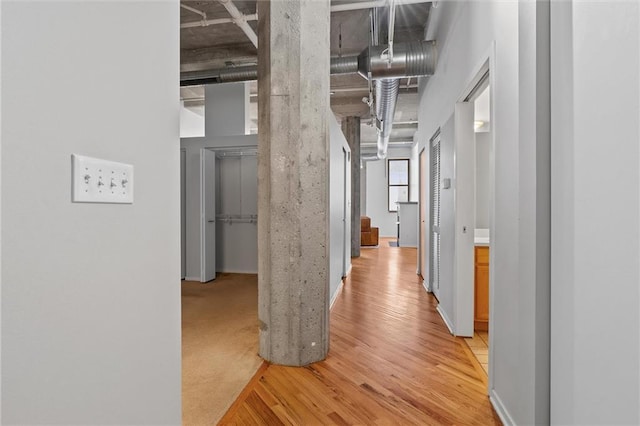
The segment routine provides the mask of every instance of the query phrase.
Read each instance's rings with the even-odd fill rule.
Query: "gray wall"
[[[240,135],[249,134],[250,112],[249,113],[250,91],[248,82],[238,82],[236,83],[212,84],[205,86],[205,136],[217,136]]]
[[[199,280],[200,270],[200,148],[248,147],[257,145],[257,135],[221,136],[203,137],[205,138],[182,138],[180,144],[186,151],[187,209],[187,279]],[[342,242],[344,237],[342,233],[343,186],[342,175],[342,151],[343,147],[349,152],[348,145],[337,122],[332,113],[330,122],[331,130],[330,154],[331,158],[330,213],[330,274],[331,296],[333,297],[342,277]],[[224,263],[217,269],[224,268],[238,272],[256,272],[249,267],[255,263],[254,258],[258,253],[254,235],[255,224],[238,224],[236,239],[225,238],[222,246],[218,246],[217,260]],[[238,258],[225,257],[225,252],[238,254],[241,250],[245,255],[238,264]],[[348,223],[346,236],[350,236],[350,222]],[[253,173],[246,168],[245,173]]]
[[[490,164],[491,134],[488,132],[480,132],[475,134],[476,138],[476,186],[475,207],[476,219],[475,228],[489,229],[490,225],[489,221],[490,217]]]
[[[200,281],[201,248],[200,243],[201,234],[200,223],[200,150],[204,148],[255,147],[257,143],[257,135],[241,135],[239,136],[215,136],[199,138],[184,138],[180,139],[180,145],[186,152],[186,255],[187,259],[186,272],[186,280]],[[229,250],[235,252],[245,246],[249,257],[243,258],[242,267],[238,272],[256,272],[256,261],[249,256],[257,249],[257,232],[254,225],[242,225],[247,235],[242,239],[233,239],[227,238],[221,239],[222,248],[218,244],[217,251]],[[226,264],[223,252],[216,255],[217,266],[218,271],[224,271],[224,268],[237,268],[238,264]]]
[[[638,114],[640,107],[640,45],[639,41],[640,9],[637,2],[573,2],[552,3],[552,111],[552,263],[551,420],[553,424],[640,424],[639,282],[640,192],[640,118]],[[598,52],[599,59],[594,62],[592,52]]]
[[[223,157],[216,160],[217,191],[216,214],[237,215],[257,215],[257,155],[248,155],[247,156]],[[257,222],[227,222],[216,220],[216,266],[219,271],[226,272],[257,274],[258,251],[257,238]]]
[[[205,86],[205,137],[197,137],[181,138],[181,146],[186,152],[186,229],[186,279],[200,281],[201,246],[200,215],[200,149],[207,148],[257,147],[257,135],[247,135],[247,124],[249,120],[249,83],[236,83],[214,84]],[[216,223],[216,271],[223,272],[257,273],[257,226],[253,224],[240,224],[232,225]],[[218,168],[217,173],[225,189],[230,189],[234,183],[238,183],[238,169],[230,164],[233,160],[223,160],[226,164],[217,161]],[[257,178],[257,172],[245,166],[244,178]],[[252,192],[244,195],[249,198],[257,196],[257,189],[243,185]],[[227,205],[232,201],[228,198]]]
[[[179,192],[179,9],[177,1],[137,2],[43,2],[3,1],[2,6],[2,295],[2,423],[12,424],[179,424],[181,420],[180,276]],[[135,204],[71,204],[71,153],[131,163],[135,168]]]
[[[343,149],[350,153],[348,144],[339,124],[334,115],[330,113],[329,119],[330,129],[330,185],[329,189],[330,215],[329,222],[330,236],[330,299],[333,300],[343,275],[343,246],[347,240],[350,247],[351,223],[350,204],[347,205],[347,213],[346,220],[343,225],[343,218],[345,205],[344,161]],[[350,202],[350,165],[347,176],[346,197]],[[346,255],[347,270],[350,266],[350,248]],[[342,232],[345,225],[346,233]]]
[[[382,237],[397,237],[397,232],[396,221],[397,217],[396,212],[388,212],[387,173],[387,160],[367,161],[366,184],[366,215],[371,218],[371,227],[379,227],[379,235]],[[413,150],[410,148],[394,148],[390,147],[388,150],[388,159],[401,158],[411,159]],[[419,185],[417,181],[410,180],[410,194],[412,193],[411,187]],[[410,168],[416,168],[418,164],[413,161],[410,164]],[[410,201],[418,201],[411,198]]]

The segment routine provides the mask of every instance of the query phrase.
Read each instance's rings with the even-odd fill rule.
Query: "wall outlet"
[[[118,203],[133,204],[134,179],[134,170],[133,165],[121,163],[72,154],[72,202],[85,203]]]

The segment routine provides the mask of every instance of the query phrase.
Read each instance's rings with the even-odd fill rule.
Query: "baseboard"
[[[437,311],[440,315],[448,329],[452,335],[456,335],[455,334],[453,330],[454,329],[453,324],[448,317],[444,311],[441,307],[440,303],[436,309]]]
[[[347,269],[347,273],[341,278],[347,278],[351,273],[351,269],[353,269],[353,265],[349,265],[349,269]]]
[[[474,320],[474,330],[479,331],[487,331],[488,333],[488,321],[484,320]]]
[[[513,419],[508,412],[501,399],[493,389],[490,392],[489,398],[491,403],[503,424],[503,425],[507,426],[516,425]]]
[[[425,290],[429,293],[433,293],[432,292],[430,288],[428,283],[424,280],[423,279],[422,285]]]
[[[334,294],[331,299],[330,304],[330,310],[331,310],[338,296],[341,292],[343,288],[344,284],[345,283],[341,280]]]
[[[185,276],[184,281],[193,281],[200,282],[200,277],[186,277]]]

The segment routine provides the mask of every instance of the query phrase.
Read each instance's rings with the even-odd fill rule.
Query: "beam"
[[[224,68],[227,62],[233,62],[238,65],[257,64],[257,49],[250,43],[239,43],[233,44],[194,49],[187,49],[181,50],[181,71],[185,72]]]
[[[335,5],[331,6],[331,12],[339,12],[357,10],[384,7],[388,6],[389,4],[388,0],[378,0],[374,1],[366,1],[343,4]],[[432,1],[422,0],[397,0],[395,5],[399,6],[409,4],[429,3]]]

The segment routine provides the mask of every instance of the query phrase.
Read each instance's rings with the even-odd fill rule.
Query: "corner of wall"
[[[514,425],[516,424],[495,389],[491,389],[489,397],[491,403],[503,424],[503,425],[508,426]]]

